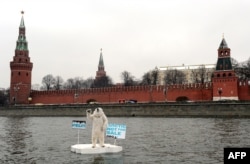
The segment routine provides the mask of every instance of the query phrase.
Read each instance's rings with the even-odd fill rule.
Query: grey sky
[[[0,84],[0,88],[5,88],[9,87],[10,79],[10,71],[9,62],[13,59],[21,16],[20,11],[25,10],[24,18],[26,29],[26,35],[29,46],[31,60],[34,64],[32,75],[32,84],[41,84],[42,78],[49,73],[55,76],[60,75],[65,81],[69,78],[82,77],[85,79],[89,77],[95,77],[99,60],[100,48],[102,48],[106,73],[112,78],[115,83],[121,82],[120,74],[125,70],[131,72],[136,78],[140,79],[144,73],[156,67],[165,66],[199,64],[212,64],[217,62],[217,49],[224,33],[226,41],[231,49],[231,56],[240,62],[248,59],[250,50],[250,1],[248,0],[35,0],[0,0],[0,20],[1,24],[0,29],[0,71],[1,77]]]

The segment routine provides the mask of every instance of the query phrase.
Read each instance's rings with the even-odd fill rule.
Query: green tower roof
[[[19,28],[19,34],[18,39],[16,43],[16,50],[28,50],[28,44],[26,40],[25,31],[25,27],[23,15],[24,13],[23,11],[21,12],[22,16]]]
[[[102,49],[101,49],[99,61],[99,65],[98,66],[100,67],[104,67],[104,63],[102,53]]]
[[[18,27],[22,28],[25,28],[24,20],[23,15],[21,19],[20,26]]]

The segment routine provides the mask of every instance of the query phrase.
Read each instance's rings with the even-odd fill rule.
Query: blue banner
[[[79,129],[85,129],[86,127],[86,121],[73,120],[72,123],[72,128]]]
[[[109,124],[108,125],[108,126],[106,130],[106,135],[107,137],[111,137],[119,139],[125,139],[126,131],[126,125],[124,124],[115,124],[111,123]]]

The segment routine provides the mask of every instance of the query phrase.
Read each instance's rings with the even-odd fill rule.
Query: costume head
[[[94,117],[100,117],[104,115],[103,109],[99,107],[95,109],[93,113]]]

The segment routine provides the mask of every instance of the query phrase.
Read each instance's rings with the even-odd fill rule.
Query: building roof
[[[25,32],[21,32],[26,30],[25,29],[25,28],[23,15],[22,16],[19,28],[19,34],[18,39],[16,43],[16,50],[28,50],[28,44],[26,40]],[[21,13],[23,14],[23,12]]]
[[[23,15],[21,19],[20,26],[18,27],[22,28],[25,28],[24,20]]]
[[[204,66],[206,68],[210,69],[215,68],[216,65],[214,64],[208,64],[192,65],[183,65],[185,64],[178,66],[163,66],[159,67],[159,70],[175,70],[173,69],[179,70],[194,69],[199,69],[199,68]]]
[[[228,46],[224,38],[223,38],[220,44],[219,49],[229,48],[228,47]]]
[[[99,65],[98,66],[100,67],[104,67],[104,63],[102,53],[102,49],[101,49],[99,61]]]

